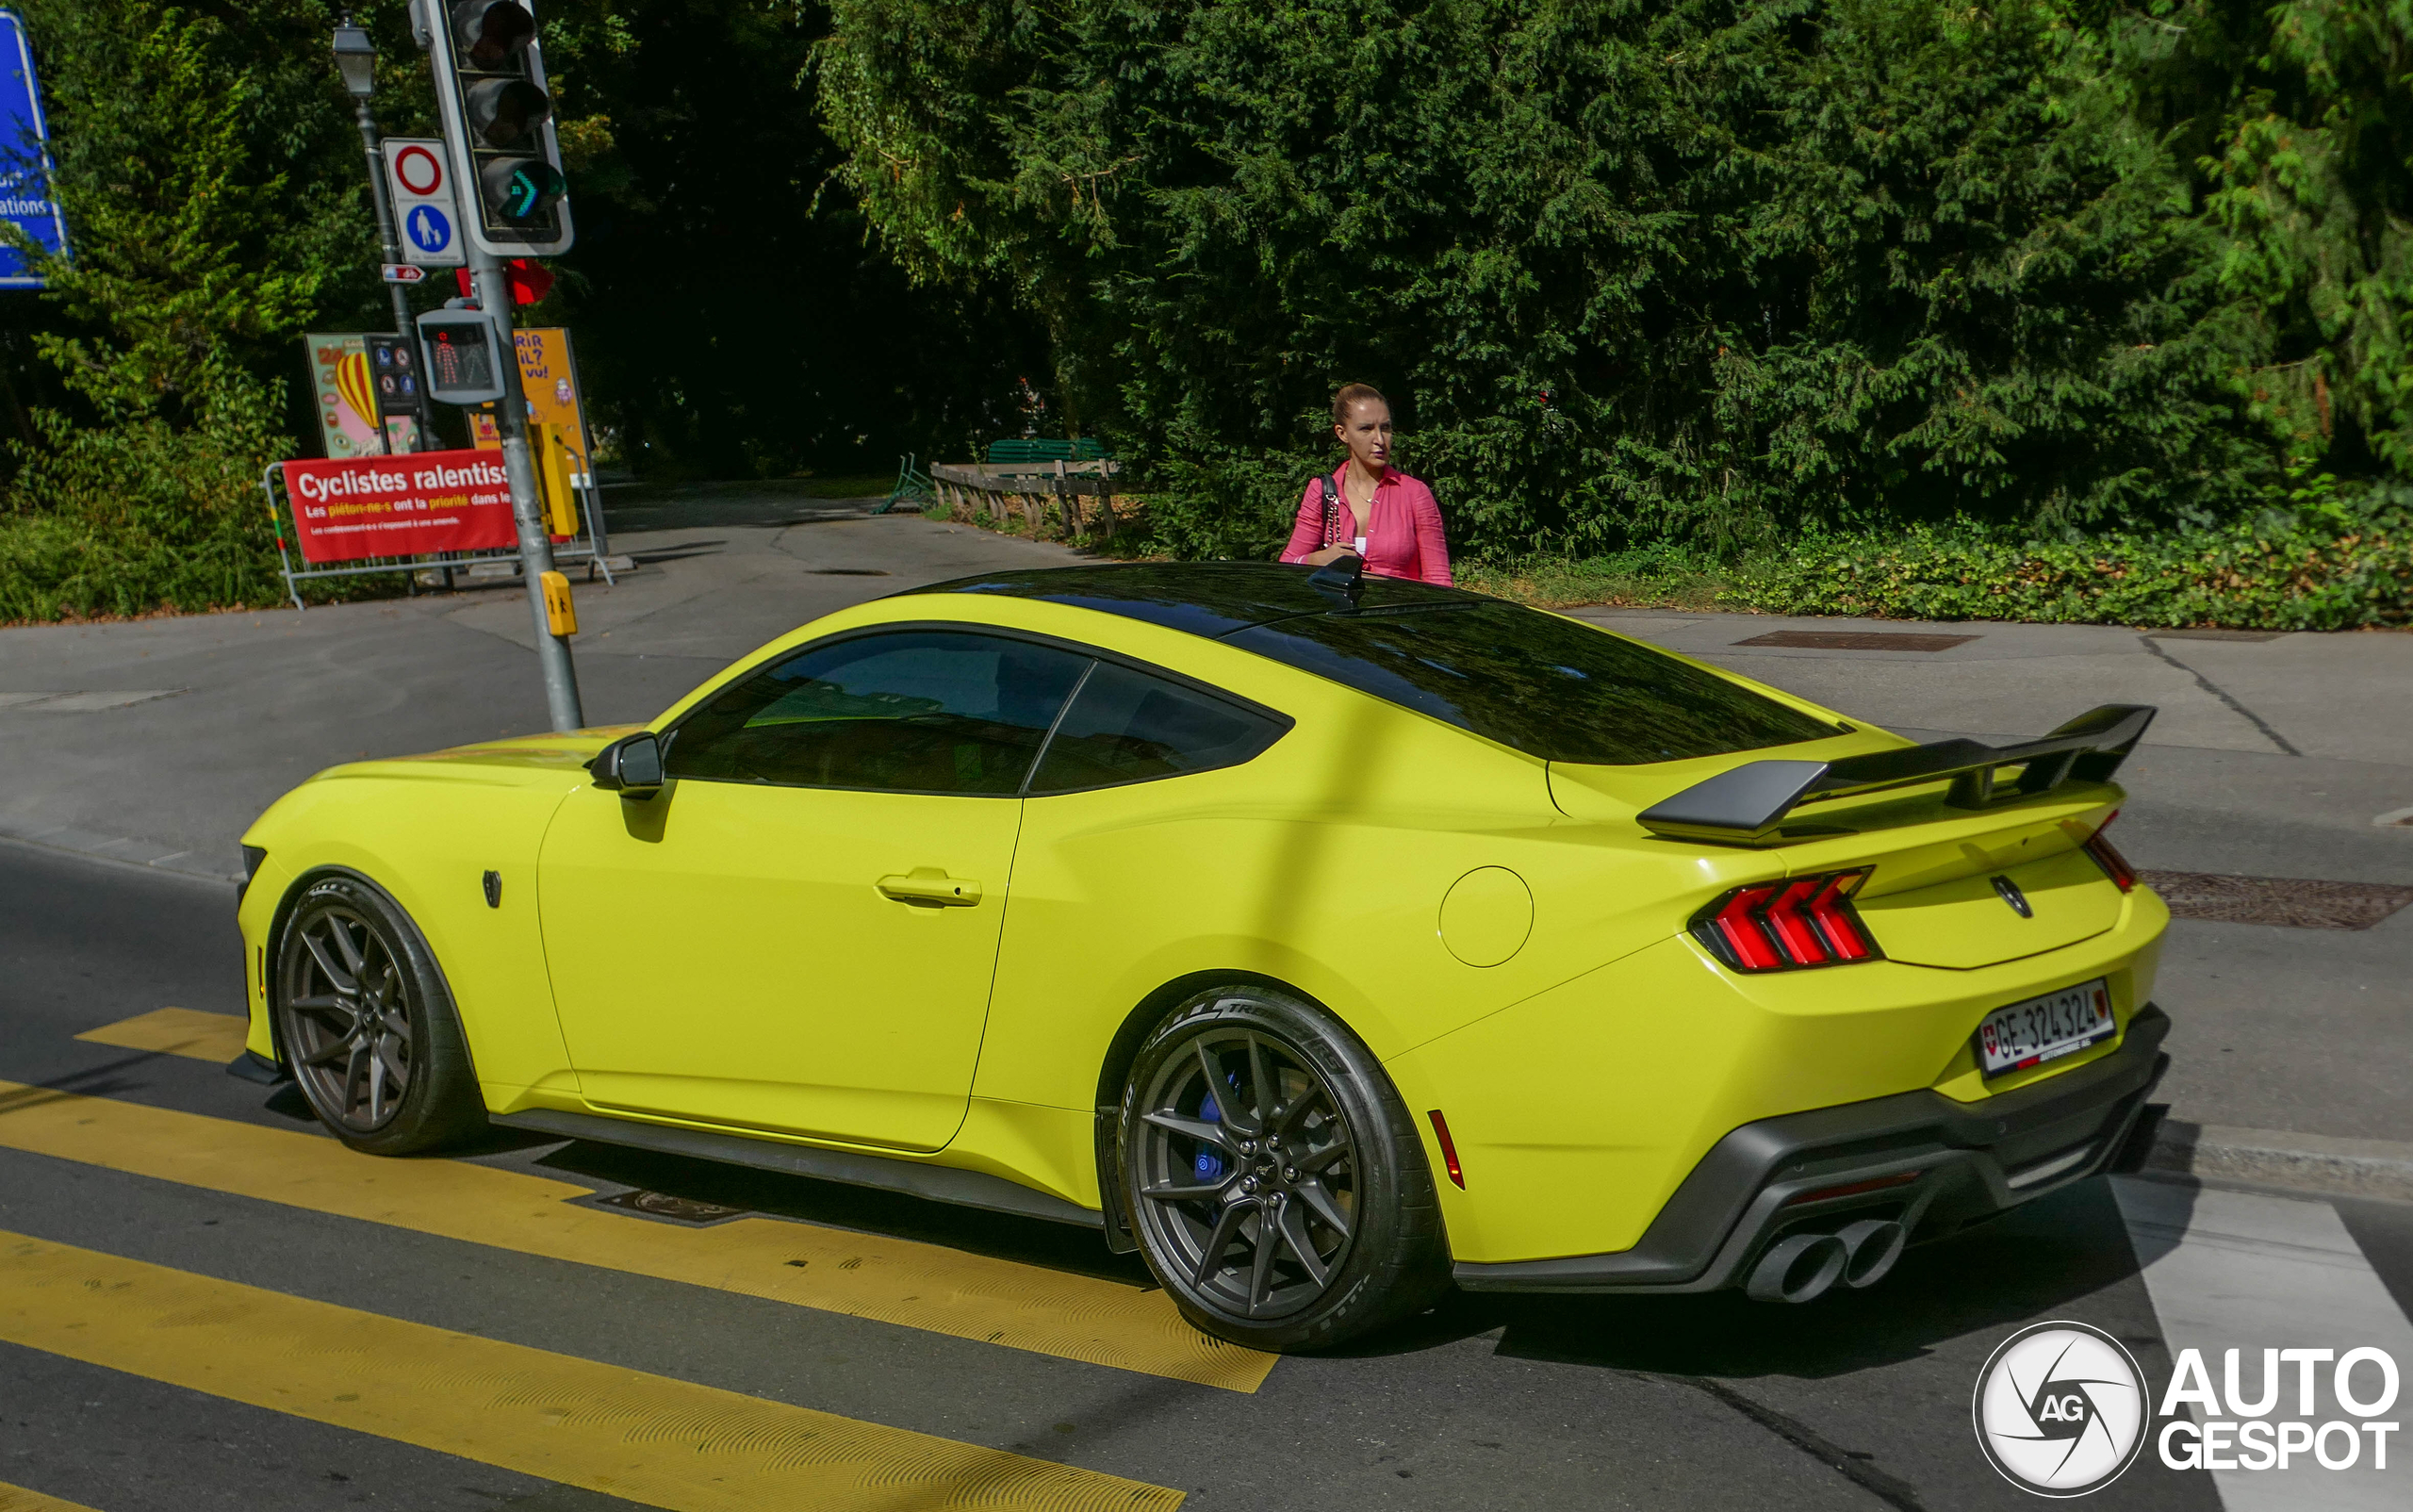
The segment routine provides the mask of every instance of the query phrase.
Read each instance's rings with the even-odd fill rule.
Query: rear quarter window
[[[1556,616],[1504,602],[1464,607],[1305,616],[1239,631],[1224,641],[1448,722],[1544,760],[1577,764],[1640,764],[1765,748],[1835,735],[1835,726],[1663,653]]]
[[[1239,764],[1255,757],[1284,732],[1288,726],[1233,703],[1113,663],[1099,662],[1086,680],[1054,731],[1029,789],[1035,796],[1148,781]]]

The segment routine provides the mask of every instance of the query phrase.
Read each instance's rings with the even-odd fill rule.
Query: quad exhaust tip
[[[1832,1233],[1794,1233],[1773,1244],[1754,1268],[1746,1286],[1746,1294],[1756,1301],[1799,1304],[1815,1300],[1839,1282],[1854,1290],[1872,1286],[1891,1272],[1906,1245],[1907,1234],[1901,1223],[1888,1220],[1861,1220]]]

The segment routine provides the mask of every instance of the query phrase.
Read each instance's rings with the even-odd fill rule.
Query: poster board
[[[515,333],[530,420],[546,425],[566,440],[580,461],[571,480],[574,486],[592,486],[590,443],[567,331],[563,328],[530,328]]]
[[[24,20],[12,11],[0,9],[0,220],[14,225],[40,253],[57,255],[69,250],[62,212],[51,189],[52,161],[41,91]],[[46,283],[19,247],[0,247],[0,288],[42,288]]]
[[[385,454],[383,432],[365,334],[312,333],[304,336],[305,352],[310,360],[317,411],[326,457],[334,461]]]
[[[312,564],[505,548],[518,544],[507,478],[499,459],[472,449],[387,458],[299,459],[280,464],[303,557]]]
[[[571,480],[576,487],[592,487],[591,448],[568,332],[562,327],[518,329],[514,335],[529,420],[546,426],[566,441],[579,462]],[[500,435],[491,415],[470,412],[473,443],[480,450],[500,450]]]
[[[423,438],[432,434],[427,422],[426,401],[419,370],[418,344],[415,338],[370,334],[366,339],[375,390],[375,401],[388,455],[402,455],[422,451]]]

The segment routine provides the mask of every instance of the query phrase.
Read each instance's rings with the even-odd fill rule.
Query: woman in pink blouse
[[[1301,501],[1292,536],[1280,560],[1318,567],[1352,553],[1364,559],[1366,573],[1448,585],[1453,582],[1442,523],[1434,496],[1423,483],[1387,466],[1393,427],[1386,399],[1369,385],[1351,384],[1338,390],[1332,404],[1335,434],[1348,450],[1348,459],[1333,475],[1310,481]],[[1333,508],[1327,518],[1324,494],[1327,486],[1334,490]]]

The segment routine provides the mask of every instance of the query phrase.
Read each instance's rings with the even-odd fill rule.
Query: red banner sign
[[[339,460],[293,460],[282,465],[303,556],[312,564],[401,555],[435,554],[516,546],[517,539],[505,473],[499,453],[467,450]]]

